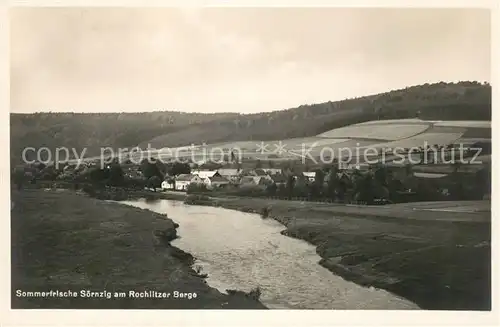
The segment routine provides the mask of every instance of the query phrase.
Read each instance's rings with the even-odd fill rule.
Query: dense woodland
[[[304,105],[294,108],[265,113],[249,114],[225,113],[215,114],[185,113],[170,111],[139,113],[96,113],[92,114],[56,113],[11,114],[11,160],[20,162],[22,149],[28,146],[36,148],[45,147],[52,149],[59,147],[75,148],[79,151],[87,147],[86,155],[98,155],[100,147],[133,147],[139,145],[145,149],[149,143],[156,148],[193,144],[246,140],[273,140],[316,135],[331,129],[375,119],[387,119],[419,117],[423,119],[464,120],[491,120],[491,85],[477,82],[441,83],[419,85],[375,95],[318,104]]]

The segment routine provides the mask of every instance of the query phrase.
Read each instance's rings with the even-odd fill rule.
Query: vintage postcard
[[[44,309],[56,309],[45,322],[60,321],[58,315],[81,314],[99,309],[98,313],[126,315],[128,311],[165,318],[165,309],[180,317],[217,312],[222,318],[245,308],[246,315],[293,314],[301,311],[334,324],[336,313],[345,318],[402,312],[408,323],[420,314],[440,312],[453,318],[467,313],[492,318],[492,98],[495,79],[492,75],[492,15],[495,4],[467,7],[330,6],[228,7],[216,2],[213,6],[48,6],[14,5],[6,9],[8,24],[9,111],[7,120],[10,163],[5,197],[10,203],[10,226],[5,230],[10,241],[9,315],[36,315]]]

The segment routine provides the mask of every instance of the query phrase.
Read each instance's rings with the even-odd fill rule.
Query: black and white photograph
[[[306,7],[118,7],[47,7],[21,6],[9,8],[10,126],[10,279],[10,309],[292,310],[492,311],[492,84],[492,10],[488,8]]]

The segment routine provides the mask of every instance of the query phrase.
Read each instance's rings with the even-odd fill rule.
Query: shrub
[[[209,196],[205,195],[193,194],[191,194],[187,196],[184,202],[184,203],[189,204],[195,205],[197,204],[201,204],[201,205],[209,203],[212,204],[211,199]]]
[[[83,192],[92,197],[94,197],[96,196],[96,192],[95,188],[91,185],[87,184],[82,189]]]
[[[189,194],[199,193],[206,192],[207,190],[207,188],[205,184],[202,184],[192,183],[187,186],[186,193]]]
[[[249,297],[257,301],[259,300],[262,293],[260,287],[257,287],[251,290],[247,293]]]
[[[266,218],[268,217],[270,212],[270,208],[269,207],[265,207],[261,209],[261,216],[262,218]]]

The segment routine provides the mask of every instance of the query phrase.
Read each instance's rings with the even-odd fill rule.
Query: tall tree
[[[104,185],[105,182],[109,179],[110,175],[110,170],[106,168],[101,169],[99,168],[96,168],[89,170],[88,175],[91,182],[95,184],[100,184]]]
[[[373,174],[369,173],[364,174],[366,175],[361,176],[356,184],[356,200],[361,201],[369,203],[373,202],[374,196],[374,187],[375,189]]]
[[[12,172],[11,177],[12,182],[15,184],[17,189],[20,190],[22,189],[25,179],[25,175],[24,170],[15,168]]]
[[[408,176],[412,175],[413,171],[413,167],[412,164],[408,163],[410,164],[405,165],[405,172],[406,176]]]
[[[152,188],[156,193],[156,189],[161,187],[162,180],[161,180],[159,176],[153,176],[148,179],[148,183],[147,183],[149,188]]]
[[[109,179],[108,181],[109,185],[114,186],[120,186],[124,185],[125,180],[123,170],[120,165],[116,163],[117,164],[112,164],[110,168],[109,169]]]
[[[292,175],[294,174],[289,174],[287,177],[286,187],[288,195],[288,196],[290,199],[292,198],[295,184],[295,177]]]
[[[388,172],[386,167],[384,166],[378,166],[375,170],[374,174],[374,178],[377,183],[382,186],[387,186],[388,182]]]
[[[317,197],[321,197],[323,192],[325,176],[324,171],[321,169],[317,169],[315,173],[315,178],[312,186],[312,190],[313,196]]]
[[[454,161],[452,165],[453,170],[453,174],[457,174],[460,169],[462,164],[461,163],[461,162],[457,160],[458,161]]]
[[[141,162],[140,167],[140,169],[144,177],[149,180],[151,177],[156,176],[160,178],[163,176],[156,162],[156,160],[150,159],[152,160],[146,159],[145,159]]]
[[[340,201],[344,201],[345,200],[347,191],[349,186],[346,178],[339,178],[338,181],[337,192],[337,196]]]
[[[330,169],[328,176],[327,189],[327,191],[329,198],[334,199],[336,198],[336,193],[338,185],[338,176],[337,174],[338,170],[336,166],[332,166]]]
[[[482,198],[485,194],[490,194],[491,192],[491,172],[490,167],[484,167],[477,171],[475,175],[476,185],[476,189],[478,193],[478,197]]]
[[[266,188],[267,191],[269,195],[275,195],[278,187],[277,187],[276,183],[272,182],[274,183],[269,184]]]
[[[191,173],[191,169],[188,163],[174,162],[169,172],[169,175],[174,176],[176,176],[182,174],[189,174]]]

